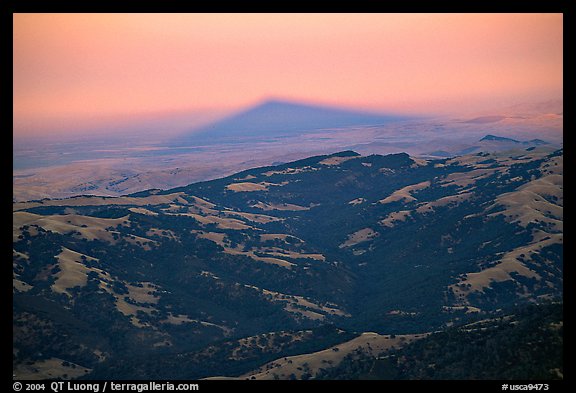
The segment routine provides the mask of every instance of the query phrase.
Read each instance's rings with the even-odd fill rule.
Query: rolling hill
[[[416,159],[404,153],[385,155],[361,155],[353,151],[311,157],[280,165],[255,168],[218,179],[165,190],[152,189],[120,197],[83,196],[13,203],[13,373],[31,378],[195,379],[217,376],[262,378],[272,366],[284,370],[278,378],[328,376],[321,371],[345,361],[332,348],[348,348],[341,356],[369,346],[366,337],[376,337],[369,355],[372,359],[384,351],[399,350],[417,345],[433,333],[492,317],[505,310],[511,315],[528,304],[545,305],[563,301],[563,152],[549,146],[521,147],[511,151],[473,154],[434,160]],[[307,365],[315,372],[296,370],[284,358]],[[546,361],[562,372],[561,360],[553,356]]]

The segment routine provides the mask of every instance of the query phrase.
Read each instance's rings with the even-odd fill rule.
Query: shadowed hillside
[[[385,155],[363,155],[350,151],[312,157],[280,165],[250,169],[227,177],[167,190],[149,190],[121,197],[82,196],[66,199],[51,199],[13,204],[13,373],[31,378],[200,378],[219,376],[266,375],[267,367],[281,367],[278,377],[309,377],[331,365],[314,356],[305,373],[279,358],[317,352],[332,354],[333,348],[367,331],[377,335],[375,341],[361,339],[342,347],[352,352],[359,347],[385,348],[407,344],[412,338],[492,316],[501,309],[513,310],[524,305],[562,301],[563,288],[563,153],[546,145],[504,152],[471,154],[447,159],[427,160],[414,158],[404,153]],[[330,356],[324,360],[339,364],[344,356]]]

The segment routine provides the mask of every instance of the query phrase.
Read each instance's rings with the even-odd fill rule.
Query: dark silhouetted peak
[[[545,145],[549,144],[550,143],[541,139],[534,139],[526,141],[519,141],[515,139],[504,137],[497,136],[488,134],[479,141],[486,141],[499,142],[519,144],[536,146]]]
[[[329,157],[353,157],[360,156],[360,154],[354,151],[350,150],[346,150],[346,151],[339,152],[328,156]]]
[[[524,142],[525,144],[538,145],[546,145],[550,143],[540,139],[533,139],[525,142]]]
[[[489,134],[479,140],[482,141],[492,141],[505,142],[520,143],[520,141],[510,138],[497,136]]]

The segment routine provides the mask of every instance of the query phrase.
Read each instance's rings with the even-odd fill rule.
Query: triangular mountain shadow
[[[271,136],[280,136],[321,129],[336,128],[354,126],[366,126],[384,124],[392,121],[405,120],[410,117],[390,114],[381,114],[324,106],[320,106],[280,100],[269,100],[197,130],[190,134],[180,138],[181,142],[187,140]]]

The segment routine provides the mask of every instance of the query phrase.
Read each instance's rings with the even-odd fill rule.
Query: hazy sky
[[[107,121],[123,122],[142,117],[204,113],[208,115],[253,104],[269,96],[384,111],[404,111],[420,113],[466,111],[493,105],[562,97],[563,14],[15,14],[13,36],[14,135],[46,131],[77,131]]]

